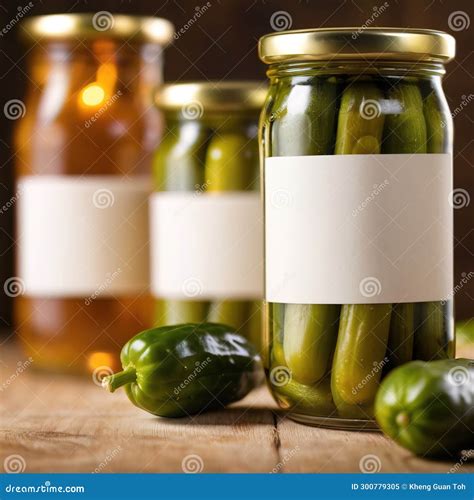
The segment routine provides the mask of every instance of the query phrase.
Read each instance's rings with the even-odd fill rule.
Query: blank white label
[[[452,158],[449,154],[383,155],[363,155],[274,157],[265,159],[265,192],[266,300],[273,302],[312,304],[387,303],[445,300],[452,292],[453,233],[451,196],[452,190]]]
[[[198,300],[221,299],[261,299],[263,292],[263,227],[261,201],[258,193],[244,192],[236,192],[208,194],[168,192],[154,194],[151,199],[151,248],[152,292],[157,297]]]
[[[18,229],[19,233],[18,252],[19,277],[24,281],[26,295],[49,297],[86,297],[90,295],[110,296],[137,293],[147,289],[149,280],[148,219],[148,200],[150,184],[148,179],[136,179],[113,176],[28,176],[19,179]]]

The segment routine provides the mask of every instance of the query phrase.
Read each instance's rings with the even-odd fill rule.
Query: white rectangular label
[[[147,289],[149,280],[148,235],[148,198],[150,190],[149,179],[137,179],[114,176],[28,176],[19,179],[18,230],[19,234],[18,251],[19,276],[24,282],[26,295],[50,297],[86,297],[94,293],[103,296],[137,293]]]
[[[265,200],[266,300],[272,302],[312,304],[388,303],[444,300],[449,297],[452,289],[453,236],[453,216],[450,198],[452,191],[452,157],[447,154],[388,154],[384,155],[360,155],[275,157],[265,159]]]
[[[222,299],[261,299],[263,292],[263,226],[261,201],[258,193],[246,192],[236,192],[205,194],[174,192],[154,193],[151,199],[151,248],[152,292],[156,297],[177,298],[185,298],[197,300]]]

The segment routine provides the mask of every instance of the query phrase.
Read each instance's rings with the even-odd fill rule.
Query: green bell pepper
[[[247,340],[230,327],[218,324],[186,324],[149,329],[137,335],[124,345],[121,352],[123,371],[104,378],[103,384],[111,393],[123,385],[131,402],[136,406],[152,414],[164,417],[183,417],[222,407],[243,397],[261,381],[261,371],[258,354]]]

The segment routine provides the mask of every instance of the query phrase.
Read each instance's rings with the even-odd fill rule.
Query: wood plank
[[[1,462],[10,455],[18,454],[24,459],[27,472],[91,472],[95,470],[107,472],[182,472],[184,467],[201,469],[206,472],[269,472],[279,460],[276,446],[274,417],[269,408],[272,404],[266,389],[262,388],[228,409],[179,420],[158,418],[147,414],[131,405],[122,390],[111,395],[93,383],[91,379],[47,374],[35,371],[32,366],[18,374],[15,369],[26,360],[17,350],[9,354],[9,363],[1,365],[1,394],[0,433]]]
[[[349,432],[308,427],[291,421],[280,413],[265,387],[260,388],[228,409],[185,419],[162,419],[149,415],[130,404],[122,390],[110,395],[88,378],[47,374],[34,370],[33,365],[19,373],[18,368],[25,365],[25,358],[19,350],[1,347],[0,366],[0,465],[10,455],[21,455],[27,472],[180,472],[184,469],[214,472],[359,472],[362,467],[379,469],[383,472],[448,472],[454,465],[457,472],[474,472],[474,463],[435,462],[417,458],[379,433]]]
[[[292,421],[287,418],[281,418],[278,422],[278,432],[280,444],[281,468],[283,472],[312,472],[316,473],[351,472],[418,472],[423,473],[434,472],[447,473],[453,468],[453,472],[460,472],[467,473],[474,472],[474,464],[466,462],[446,461],[437,461],[421,459],[402,448],[380,433],[370,432],[354,432],[325,429],[305,426]]]

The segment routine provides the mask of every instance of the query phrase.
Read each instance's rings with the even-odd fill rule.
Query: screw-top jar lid
[[[260,110],[264,103],[268,89],[266,82],[250,81],[229,81],[227,82],[203,82],[168,84],[158,89],[155,96],[155,103],[160,109],[174,111],[185,110],[189,107],[199,108],[203,112],[235,112],[256,111]]]
[[[438,62],[445,63],[453,59],[455,52],[455,39],[449,34],[439,31],[420,29],[382,28],[365,28],[349,27],[345,28],[311,29],[276,32],[263,36],[259,42],[259,55],[262,61],[268,64],[290,62],[324,60],[389,60]]]
[[[48,39],[65,40],[73,38],[86,39],[91,39],[103,37],[119,39],[131,39],[162,44],[168,44],[173,37],[174,27],[172,23],[163,18],[134,16],[111,13],[107,11],[101,11],[96,13],[78,14],[59,14],[30,17],[22,23],[20,29],[25,38],[32,40],[44,38]]]

